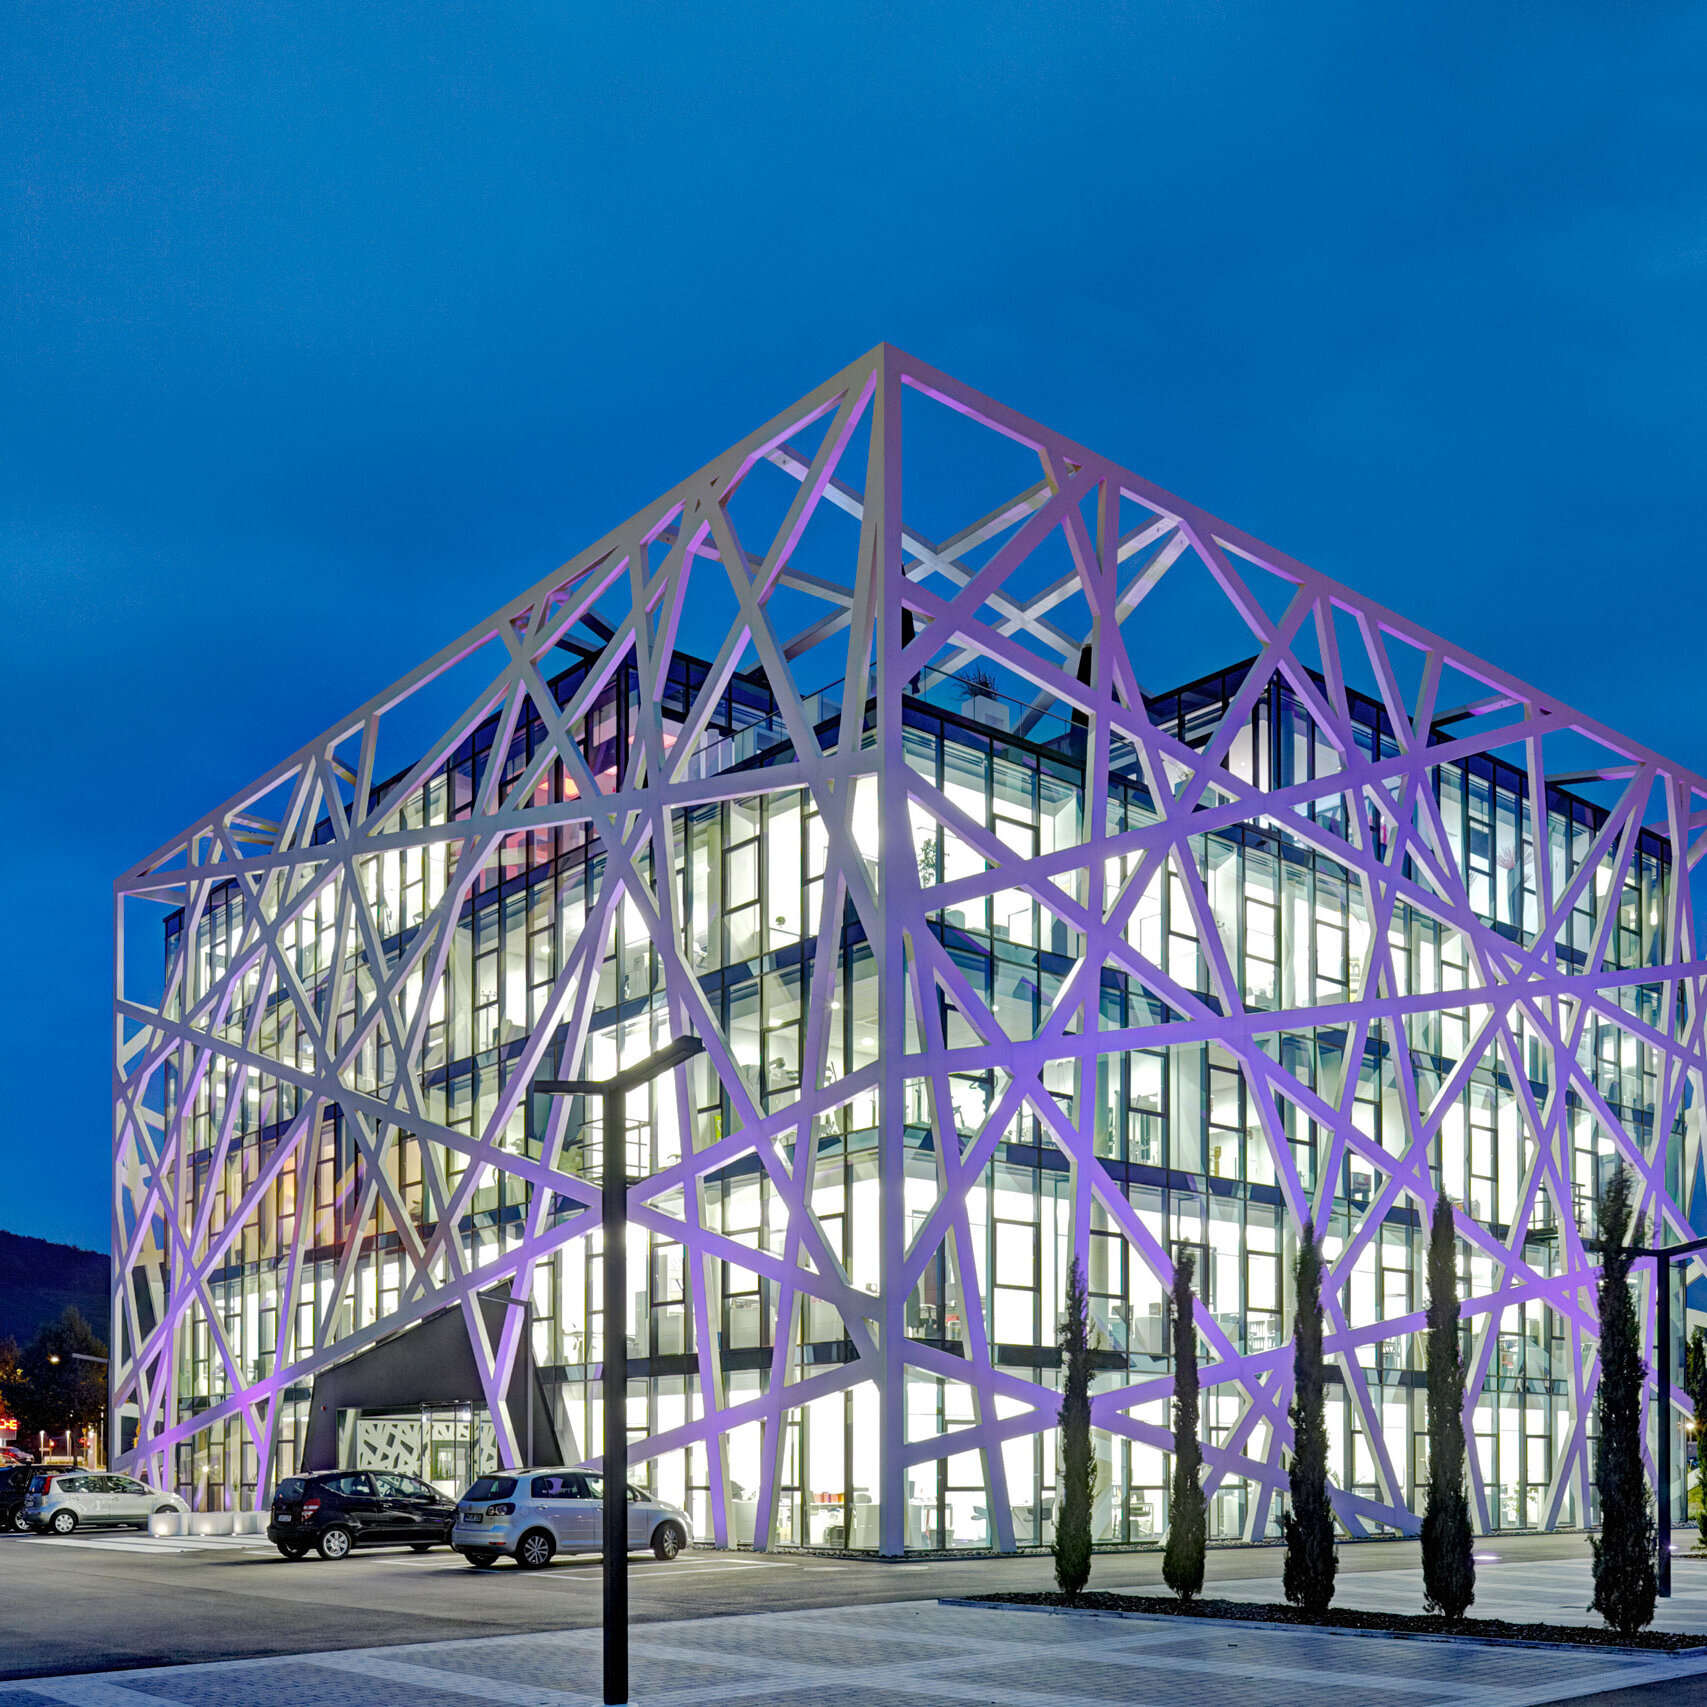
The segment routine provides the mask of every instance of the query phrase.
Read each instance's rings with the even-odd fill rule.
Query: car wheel
[[[678,1527],[672,1523],[666,1523],[659,1526],[652,1539],[652,1548],[655,1555],[659,1560],[668,1562],[676,1558],[681,1548],[684,1539]]]
[[[292,1562],[300,1562],[305,1555],[307,1549],[299,1544],[288,1544],[280,1541],[277,1545],[278,1551],[285,1560]]]
[[[334,1524],[322,1532],[315,1544],[322,1559],[330,1561],[340,1560],[348,1556],[354,1544],[352,1534],[348,1529]]]
[[[50,1521],[49,1527],[53,1533],[62,1536],[69,1536],[77,1527],[78,1519],[75,1513],[66,1509],[61,1509],[55,1513]]]
[[[482,1549],[473,1549],[465,1552],[464,1556],[472,1567],[483,1569],[489,1568],[495,1563],[498,1556],[497,1551]]]
[[[176,1506],[164,1503],[155,1508],[153,1515],[174,1515],[177,1510]]]
[[[23,1533],[29,1532],[29,1525],[21,1508],[12,1517],[10,1525],[16,1532]]]
[[[548,1565],[555,1552],[554,1540],[546,1531],[537,1529],[526,1532],[517,1544],[516,1557],[518,1565],[527,1569],[539,1569]]]

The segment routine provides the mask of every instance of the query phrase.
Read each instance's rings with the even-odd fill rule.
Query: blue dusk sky
[[[0,12],[0,618],[6,932],[0,1010],[10,1069],[0,1108],[0,1227],[107,1247],[112,880],[121,868],[878,340],[894,342],[1702,771],[1707,762],[1699,651],[1707,593],[1699,562],[1707,319],[1707,9],[1667,4],[964,4],[220,5],[15,0]]]

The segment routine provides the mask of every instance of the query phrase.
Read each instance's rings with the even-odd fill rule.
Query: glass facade
[[[1427,1469],[1420,1337],[1425,1227],[1413,1204],[1381,1205],[1375,1174],[1304,1100],[1275,1097],[1278,1130],[1266,1130],[1239,1060],[1132,973],[1103,967],[1097,1001],[1102,1027],[1154,1039],[1101,1057],[1092,1083],[1071,1061],[1043,1064],[1042,1082],[1069,1126],[1086,1121],[1098,1165],[1130,1206],[1126,1224],[1093,1200],[1087,1254],[1102,1392],[1122,1392],[1170,1369],[1164,1281],[1145,1252],[1194,1251],[1204,1307],[1231,1349],[1274,1354],[1290,1333],[1286,1287],[1296,1238],[1273,1162],[1277,1140],[1326,1211],[1329,1258],[1365,1231],[1337,1303],[1373,1404],[1358,1406],[1342,1379],[1329,1390],[1330,1461],[1335,1482],[1379,1505],[1392,1487],[1415,1509]],[[215,1227],[250,1209],[179,1339],[176,1393],[188,1410],[215,1406],[231,1389],[216,1342],[257,1382],[274,1373],[282,1314],[295,1313],[295,1347],[339,1344],[398,1315],[409,1251],[478,1274],[535,1227],[582,1227],[532,1268],[532,1344],[565,1439],[602,1453],[597,1374],[605,1328],[596,1231],[568,1199],[539,1203],[531,1178],[497,1169],[463,1192],[465,1153],[400,1126],[384,1149],[335,1103],[317,1114],[315,1143],[255,1193],[271,1150],[313,1099],[286,1077],[226,1067],[185,1084],[168,1063],[164,1112],[189,1138],[183,1223]],[[1556,1257],[1556,1227],[1518,1202],[1535,1177],[1534,1107],[1548,1098],[1548,1053],[1519,1017],[1512,1036],[1530,1075],[1522,1089],[1489,1058],[1464,1075],[1473,1009],[1430,1002],[1398,1020],[1304,1022],[1359,997],[1378,976],[1394,998],[1469,991],[1463,932],[1403,901],[1373,920],[1356,875],[1279,818],[1190,838],[1210,918],[1193,906],[1176,859],[1158,867],[1127,912],[1121,935],[1179,989],[1214,1003],[1213,961],[1224,956],[1269,1059],[1378,1146],[1396,1148],[1408,1128],[1393,1029],[1398,1027],[1425,1107],[1456,1077],[1429,1160],[1433,1181],[1500,1240],[1526,1218],[1523,1260],[1545,1274]],[[432,1125],[479,1134],[580,955],[593,994],[583,1070],[601,1076],[659,1046],[671,1029],[660,954],[632,900],[611,907],[588,954],[607,863],[584,823],[514,831],[493,850],[457,909],[443,979],[424,1008],[417,973],[401,982],[401,1014],[424,1038],[409,1097]],[[774,1112],[798,1100],[813,946],[822,929],[826,839],[808,790],[739,795],[681,815],[672,873],[681,944],[754,1107]],[[1035,1110],[1015,1114],[963,1190],[965,1223],[925,1266],[905,1306],[907,1335],[958,1358],[976,1324],[996,1367],[1048,1389],[1073,1221],[1073,1164]],[[796,1294],[779,1330],[785,1283],[732,1261],[713,1262],[699,1293],[681,1240],[640,1233],[624,1324],[631,1364],[630,1441],[636,1448],[700,1418],[707,1360],[725,1406],[764,1392],[783,1356],[796,1373],[853,1361],[857,1352],[833,1303]],[[1084,839],[1083,731],[1025,740],[972,714],[944,688],[906,700],[903,759],[971,824],[1029,863]],[[326,882],[278,933],[298,986],[322,1015],[359,1091],[387,1100],[398,1092],[394,1044],[356,1022],[450,891],[450,844],[425,840],[358,866],[382,959],[334,958],[340,887]],[[1604,811],[1549,789],[1543,833],[1523,772],[1475,758],[1432,766],[1433,805],[1478,919],[1524,949],[1536,942],[1538,860],[1560,893],[1590,856]],[[1555,1309],[1533,1303],[1506,1307],[1474,1426],[1496,1525],[1537,1526],[1570,1417],[1570,1330]],[[1023,887],[929,909],[927,923],[974,997],[1011,1039],[1035,1039],[1085,952],[1085,934]],[[773,1542],[876,1547],[876,1391],[860,1383],[791,1409],[777,1459]],[[853,1287],[878,1293],[884,1199],[875,1089],[816,1119],[786,1158],[807,1176],[815,1225]],[[1609,968],[1658,966],[1670,849],[1643,833],[1619,891],[1586,884],[1554,947],[1562,965],[1580,967],[1604,929]],[[178,1446],[176,1481],[187,1495],[246,1504],[295,1468],[309,1387],[282,1389],[271,1465],[237,1426],[214,1423]],[[644,1089],[631,1098],[630,1171],[658,1180],[738,1126],[729,1091],[702,1057],[685,1100]],[[983,1454],[928,1458],[908,1468],[906,1544],[926,1548],[996,1546]],[[1333,777],[1339,765],[1291,691],[1271,683],[1235,740],[1228,771],[1267,790]],[[492,765],[511,788],[547,738],[536,715],[496,755],[490,718],[397,808],[402,831],[465,823]],[[1653,989],[1625,985],[1633,1029],[1596,1017],[1580,1050],[1608,1107],[1651,1147],[1660,1060],[1639,1034],[1658,1011]],[[1140,1543],[1166,1530],[1170,1462],[1165,1448],[1098,1430],[1097,1539]],[[700,1176],[697,1216],[726,1243],[784,1256],[790,1205],[750,1152]],[[880,1021],[872,955],[851,908],[842,925],[827,1059],[837,1079],[875,1062]],[[216,886],[187,940],[181,911],[164,926],[168,966],[183,958],[180,1013],[220,987],[244,930],[241,885]],[[218,1033],[266,1061],[306,1069],[316,1048],[281,979],[265,994],[252,976],[233,985]],[[1015,1434],[1000,1449],[1017,1546],[1048,1543],[1056,1467],[1049,1430]],[[943,1185],[929,1079],[906,1080],[903,1212],[909,1241],[926,1227]],[[789,751],[768,694],[734,688],[710,735],[760,775]],[[1153,702],[1150,715],[1192,749],[1207,745],[1244,680],[1236,669]],[[975,1421],[966,1384],[912,1369],[904,1394],[907,1443],[949,1436]],[[915,805],[908,830],[924,890],[983,875],[987,862],[964,836]],[[1564,1173],[1583,1227],[1614,1145],[1573,1089]],[[962,1147],[983,1133],[1011,1075],[992,1064],[947,1073],[945,1114]],[[689,1444],[647,1459],[643,1473],[711,1532],[709,1450]],[[731,1538],[750,1543],[766,1444],[750,1422],[725,1441]],[[609,771],[639,700],[630,669],[580,723],[586,765]],[[1131,754],[1108,785],[1111,836],[1157,824],[1156,806]],[[501,1129],[504,1149],[538,1164],[550,1105],[522,1096]],[[1227,1476],[1212,1501],[1211,1535],[1243,1535],[1253,1518],[1245,1479]],[[1357,739],[1373,757],[1396,750],[1379,705],[1352,695]],[[1244,1405],[1209,1389],[1205,1439],[1233,1449]],[[596,1171],[598,1137],[577,1108],[558,1165]],[[950,1051],[983,1042],[960,1005],[940,991],[937,1018]],[[678,655],[664,718],[678,722],[704,668]],[[1335,791],[1297,814],[1344,836],[1345,794]],[[560,761],[533,780],[536,806],[575,798]],[[1465,1293],[1496,1290],[1490,1260],[1465,1252]],[[1111,858],[1107,886],[1125,890],[1144,856]],[[679,1184],[657,1198],[666,1216],[685,1213]],[[553,683],[560,705],[582,684],[574,668]],[[562,1061],[567,1028],[556,1025],[546,1064]],[[1165,1399],[1141,1412],[1164,1430]]]
[[[531,1363],[570,1462],[601,1458],[601,1376],[611,1332],[627,1343],[630,1470],[720,1545],[900,1552],[1045,1546],[1054,1534],[1061,1311],[1069,1262],[1084,1262],[1093,1316],[1097,1542],[1155,1542],[1169,1524],[1172,1264],[1195,1255],[1210,1534],[1277,1535],[1286,1492],[1294,1256],[1306,1217],[1325,1240],[1330,1470],[1348,1534],[1415,1529],[1426,1472],[1423,1250],[1437,1190],[1458,1205],[1476,1524],[1483,1530],[1592,1523],[1595,1203],[1619,1159],[1641,1173],[1645,1215],[1679,1237],[1699,1178],[1703,1066],[1691,882],[1707,785],[1249,540],[1235,553],[1201,516],[885,347],[283,764],[121,880],[115,1169],[114,1447],[203,1506],[250,1505],[304,1461],[316,1377],[446,1311],[464,1312],[486,1402],[340,1417],[337,1450],[463,1468],[524,1450],[507,1383]],[[933,546],[863,496],[899,491],[904,389],[1042,459],[1014,496]],[[598,1110],[529,1090],[536,1077],[606,1077],[690,1032],[706,1053],[628,1098],[629,1296],[602,1296]],[[1195,563],[1257,647],[1246,661],[1164,694],[1139,687],[1138,636],[1175,634],[1144,601]],[[472,657],[493,668],[381,764],[387,722]],[[775,481],[770,511],[742,508],[763,475]]]

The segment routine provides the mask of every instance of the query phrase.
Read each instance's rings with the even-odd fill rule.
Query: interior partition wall
[[[1053,1536],[1061,1310],[1070,1260],[1085,1264],[1093,1321],[1097,1540],[1109,1546],[1157,1540],[1169,1521],[1172,1264],[1194,1253],[1212,1534],[1277,1533],[1290,1443],[1292,1262],[1307,1219],[1325,1240],[1330,1455],[1336,1513],[1348,1534],[1416,1529],[1426,1471],[1423,1256],[1437,1190],[1458,1206],[1475,1521],[1485,1530],[1592,1522],[1596,1202],[1621,1159],[1662,1237],[1684,1236],[1701,1166],[1703,973],[1692,914],[1707,783],[1577,711],[889,346],[880,346],[137,863],[117,881],[112,1418],[123,1462],[207,1505],[250,1505],[300,1464],[315,1376],[449,1308],[460,1311],[486,1399],[463,1422],[505,1464],[526,1449],[511,1376],[534,1365],[566,1453],[599,1460],[604,1336],[626,1336],[630,1475],[680,1503],[717,1544],[881,1551],[1040,1546]],[[707,1044],[690,1066],[630,1096],[625,1131],[605,1135],[595,1105],[530,1093],[533,1078],[608,1075],[687,1031]],[[628,1146],[631,1295],[600,1294],[599,1165],[608,1141]],[[423,1419],[388,1415],[341,1431],[355,1455],[427,1452]]]

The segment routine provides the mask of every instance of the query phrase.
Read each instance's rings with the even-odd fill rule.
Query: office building
[[[1070,1257],[1085,1262],[1094,1328],[1098,1541],[1154,1540],[1167,1524],[1171,1371],[1165,1296],[1177,1252],[1196,1253],[1211,1535],[1275,1535],[1287,1485],[1291,1264],[1304,1216],[1327,1241],[1330,1467],[1348,1534],[1415,1529],[1426,1472],[1422,1261],[1436,1190],[1460,1205],[1475,1519],[1486,1530],[1591,1521],[1595,1199],[1620,1157],[1640,1174],[1644,1213],[1681,1238],[1700,1166],[1703,1008],[1690,883],[1707,823],[1707,781],[1146,481],[882,345],[269,770],[119,879],[113,1409],[116,1449],[202,1505],[247,1505],[300,1465],[399,1464],[453,1485],[489,1463],[602,1454],[598,1109],[529,1091],[536,1077],[603,1076],[691,1030],[707,1053],[630,1099],[629,1453],[633,1469],[720,1544],[902,1551],[1041,1545],[1053,1532],[1061,1306]],[[256,690],[209,658],[210,696]]]

